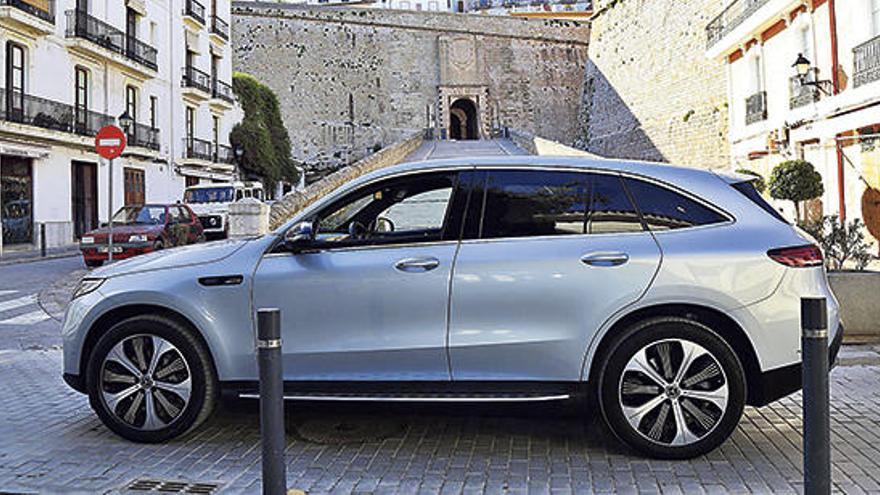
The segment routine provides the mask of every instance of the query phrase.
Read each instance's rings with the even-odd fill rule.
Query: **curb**
[[[38,256],[33,257],[29,256],[18,259],[15,258],[7,260],[0,258],[0,266],[4,266],[11,265],[28,263],[72,257],[81,255],[79,251],[74,252],[68,252],[48,255],[44,257]]]

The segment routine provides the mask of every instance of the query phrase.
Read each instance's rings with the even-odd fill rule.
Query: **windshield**
[[[117,211],[113,218],[113,222],[117,224],[140,225],[160,225],[165,223],[165,208],[162,206],[137,206],[135,207],[124,207]]]
[[[200,203],[223,202],[233,202],[233,187],[212,187],[210,188],[187,189],[185,192],[184,201],[187,203]]]

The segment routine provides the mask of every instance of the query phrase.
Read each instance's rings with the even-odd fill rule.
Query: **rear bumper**
[[[762,373],[755,384],[750,387],[748,404],[759,407],[766,405],[797,391],[802,388],[802,363],[794,364]],[[835,367],[843,338],[844,328],[840,323],[837,332],[829,347],[829,371]]]

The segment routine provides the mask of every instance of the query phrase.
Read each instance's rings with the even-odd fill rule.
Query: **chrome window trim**
[[[298,256],[299,255],[325,253],[330,252],[334,253],[357,252],[367,250],[390,249],[421,247],[430,247],[450,244],[458,244],[460,240],[439,240],[441,241],[418,242],[413,242],[394,244],[377,244],[358,246],[350,246],[335,248],[319,249],[297,253],[287,252],[269,252],[264,257]]]

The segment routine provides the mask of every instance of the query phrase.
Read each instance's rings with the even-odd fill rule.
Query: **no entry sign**
[[[95,140],[95,149],[100,156],[107,159],[113,159],[119,157],[125,148],[126,144],[126,137],[122,130],[117,127],[112,125],[108,125],[100,129],[97,134]]]

